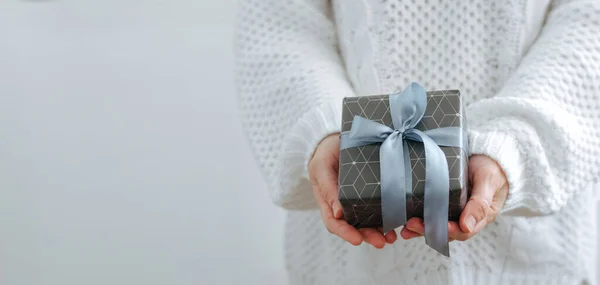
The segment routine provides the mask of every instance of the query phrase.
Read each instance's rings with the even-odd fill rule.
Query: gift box
[[[381,141],[373,143],[343,148],[340,152],[339,177],[339,200],[343,208],[345,221],[356,228],[383,227],[382,206],[382,192],[380,156]],[[426,106],[421,119],[413,128],[424,132],[430,130],[450,127],[454,130],[461,129],[458,135],[459,144],[454,146],[438,146],[444,154],[447,164],[449,189],[442,189],[448,196],[447,220],[457,221],[467,201],[469,189],[468,178],[468,153],[464,106],[458,90],[427,91],[423,90],[423,103],[426,99]],[[357,116],[395,129],[390,106],[390,95],[376,95],[374,96],[352,97],[343,99],[342,135],[350,133]],[[404,165],[409,167],[412,183],[405,188],[406,205],[404,205],[407,219],[414,217],[424,218],[425,195],[425,184],[427,172],[426,157],[423,143],[415,140],[406,140],[410,162]],[[387,169],[389,175],[401,175],[395,169]],[[399,131],[399,136],[406,136]],[[393,185],[394,189],[400,185]],[[397,151],[402,151],[400,146]]]

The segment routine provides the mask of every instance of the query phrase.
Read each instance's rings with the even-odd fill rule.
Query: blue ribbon
[[[407,219],[406,206],[406,196],[412,194],[412,172],[407,141],[410,140],[423,143],[425,152],[426,176],[424,187],[424,219],[426,244],[445,256],[449,256],[448,233],[449,181],[449,173],[446,156],[439,146],[464,147],[461,136],[463,129],[456,127],[446,127],[423,131],[414,128],[420,122],[425,112],[427,103],[427,97],[425,89],[417,83],[413,83],[399,94],[389,95],[390,111],[393,123],[393,128],[367,119],[359,116],[354,117],[351,130],[340,135],[341,141],[341,149],[381,143],[380,150],[380,172],[382,214],[384,233],[406,224]]]

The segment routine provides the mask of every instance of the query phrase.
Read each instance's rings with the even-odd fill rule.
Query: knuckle
[[[322,194],[323,198],[327,203],[327,204],[331,206],[333,200],[332,197],[332,193],[331,195],[330,191],[326,191],[326,189],[321,189]]]
[[[497,217],[497,215],[493,214],[494,215],[489,215],[487,216],[488,222],[488,224],[491,223],[495,222]]]
[[[335,232],[340,233],[344,232],[343,231],[343,225],[339,224],[341,225],[337,225],[337,227],[335,231]]]
[[[335,202],[338,200],[337,193],[338,192],[327,190],[325,190],[324,193],[324,198],[327,203],[330,207],[333,207]]]
[[[470,239],[474,234],[472,233],[468,233],[470,234],[465,234],[461,235],[460,240],[461,241],[466,241]]]
[[[487,212],[490,207],[490,206],[489,202],[485,199],[479,196],[473,196],[471,199],[476,215],[477,214],[481,216],[478,218],[483,218],[487,213]]]

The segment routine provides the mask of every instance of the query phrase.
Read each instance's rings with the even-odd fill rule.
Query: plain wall
[[[34,1],[0,0],[0,285],[69,284],[284,284],[282,241],[284,212],[272,206],[239,126],[232,76],[233,59],[231,49],[235,1],[183,0],[42,0]]]
[[[246,284],[283,284],[282,233],[283,213],[271,204],[259,173],[254,164],[239,124],[232,77],[232,36],[235,1],[171,0],[167,1],[93,0],[18,1],[2,0],[0,4],[0,285],[47,284],[234,284],[244,280]]]

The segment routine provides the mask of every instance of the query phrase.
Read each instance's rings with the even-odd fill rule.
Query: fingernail
[[[474,230],[476,223],[476,219],[472,216],[468,216],[465,222],[465,224],[469,232],[472,232]]]
[[[340,206],[336,203],[334,203],[333,206],[333,212],[334,218],[338,219],[342,217],[343,216],[343,212]]]

